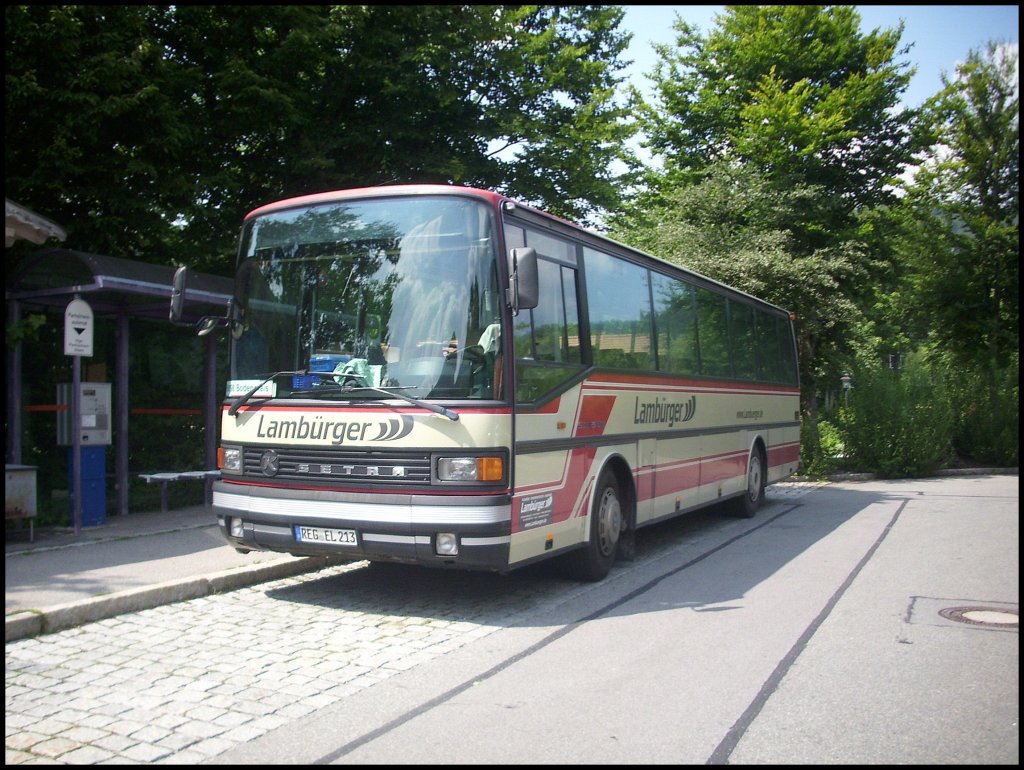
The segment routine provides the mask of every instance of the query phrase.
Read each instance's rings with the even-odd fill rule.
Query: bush
[[[807,419],[801,423],[801,465],[800,474],[812,477],[821,477],[826,476],[840,469],[845,463],[845,449],[841,433],[834,423],[826,419],[819,419],[816,425]],[[811,433],[816,430],[817,436]]]
[[[1017,466],[1019,462],[1019,382],[1017,361],[988,379],[977,373],[951,368],[947,376],[951,404],[955,418],[953,441],[955,449],[961,458],[980,463],[1005,467]]]
[[[930,368],[912,359],[903,371],[898,373],[887,370],[863,370],[855,373],[848,406],[840,410],[840,428],[850,464],[857,471],[874,473],[884,478],[926,476],[943,467],[953,456],[954,419],[941,377],[936,377]]]

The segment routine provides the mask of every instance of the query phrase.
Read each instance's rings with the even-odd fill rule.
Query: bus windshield
[[[419,398],[452,399],[498,399],[496,371],[501,349],[501,313],[494,218],[484,204],[461,197],[419,195],[332,202],[271,212],[248,220],[243,231],[237,276],[229,394],[280,371],[290,376],[275,377],[268,395],[286,398],[381,398],[382,389]]]

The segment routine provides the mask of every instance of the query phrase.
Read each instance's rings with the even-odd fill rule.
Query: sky
[[[877,28],[885,29],[897,27],[901,20],[905,21],[902,45],[913,44],[906,58],[918,71],[903,96],[906,107],[916,107],[940,90],[942,72],[952,79],[958,62],[963,62],[971,49],[985,51],[989,41],[1019,45],[1019,5],[940,6],[934,5],[865,5],[856,7],[862,19],[861,32],[866,34]],[[652,48],[652,42],[674,45],[675,33],[672,26],[677,14],[705,34],[715,25],[714,16],[723,11],[725,6],[624,5],[626,12],[620,29],[634,33],[626,58],[635,62],[627,71],[630,81],[645,94],[650,95],[649,81],[642,75],[653,70],[657,57]]]

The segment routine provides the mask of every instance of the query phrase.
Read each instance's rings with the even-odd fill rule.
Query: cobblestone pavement
[[[128,614],[54,634],[8,643],[5,647],[5,743],[7,764],[199,763],[380,681],[517,623],[544,607],[560,604],[585,591],[601,590],[601,585],[570,582],[545,565],[504,576],[482,573],[461,573],[359,562],[235,591]],[[769,488],[768,504],[786,503],[811,491],[821,483],[784,482]],[[680,543],[647,540],[638,557],[647,561]]]

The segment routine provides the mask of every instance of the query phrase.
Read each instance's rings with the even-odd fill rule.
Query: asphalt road
[[[601,584],[576,584],[547,564],[505,576],[355,564],[121,616],[76,629],[6,644],[7,762],[142,762],[271,764],[484,763],[1018,764],[1019,662],[1016,617],[1019,597],[1019,495],[1016,475],[908,481],[778,485],[757,518],[740,521],[708,511],[641,531],[636,561],[619,564]]]

